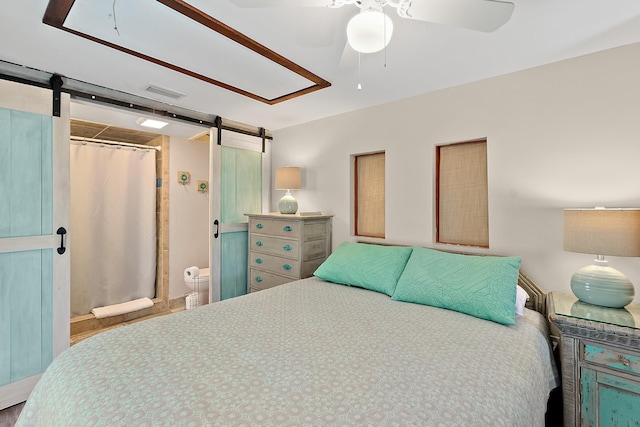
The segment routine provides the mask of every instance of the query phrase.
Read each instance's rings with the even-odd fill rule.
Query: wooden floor
[[[16,422],[19,415],[25,403],[21,403],[8,408],[4,410],[0,411],[0,427],[13,427]]]
[[[131,321],[101,329],[89,331],[71,336],[70,339],[70,345],[72,346],[83,340],[102,332],[135,323],[152,318],[161,316],[184,310],[184,307],[179,307],[169,311],[136,319]],[[0,411],[0,427],[13,427],[17,420],[24,405],[24,402]]]

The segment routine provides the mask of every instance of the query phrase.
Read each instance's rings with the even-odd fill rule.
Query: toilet
[[[206,268],[198,269],[194,267],[190,267],[189,269],[185,270],[184,281],[185,284],[190,291],[191,292],[186,295],[185,302],[186,309],[188,309],[207,304],[209,301],[209,279],[210,269]],[[187,270],[191,271],[191,274],[187,274]]]

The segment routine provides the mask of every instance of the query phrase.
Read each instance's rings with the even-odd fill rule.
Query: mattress
[[[47,369],[26,403],[16,426],[215,425],[352,425],[543,426],[548,394],[559,383],[548,339],[547,323],[541,314],[527,309],[514,326],[506,326],[453,311],[391,300],[387,295],[310,278],[233,299],[161,317],[102,333],[65,350]]]

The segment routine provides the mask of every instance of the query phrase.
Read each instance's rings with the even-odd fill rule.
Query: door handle
[[[64,236],[67,232],[65,228],[63,227],[59,227],[55,233],[61,236],[60,247],[57,248],[57,252],[61,255],[65,253],[66,249],[64,245]]]
[[[213,238],[214,237],[216,240],[219,236],[219,222],[217,218],[215,221],[214,219],[213,225],[215,226],[215,230]]]

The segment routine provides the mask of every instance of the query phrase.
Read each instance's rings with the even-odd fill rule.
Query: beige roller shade
[[[360,236],[385,238],[385,152],[355,156],[355,225],[355,234]]]
[[[489,247],[488,194],[487,165],[487,149],[486,140],[477,141],[454,144],[437,147],[437,188],[436,192],[437,214],[437,242],[442,243],[485,247]]]

